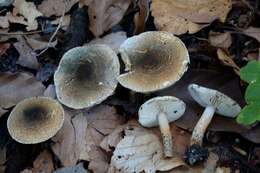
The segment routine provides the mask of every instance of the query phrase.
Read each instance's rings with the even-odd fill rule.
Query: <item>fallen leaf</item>
[[[80,163],[75,166],[66,167],[59,169],[58,168],[55,172],[54,170],[54,173],[88,173],[88,171],[84,168],[83,163]]]
[[[68,12],[71,8],[72,6],[76,4],[79,0],[44,0],[38,7],[39,11],[45,16],[49,17],[54,15],[57,16],[62,16],[65,10],[65,12]]]
[[[187,1],[177,0],[174,1],[170,0],[152,0],[152,4],[151,8],[152,12],[152,16],[154,16],[156,28],[159,30],[171,32],[174,34],[179,35],[183,34],[187,32],[191,34],[197,32],[201,29],[205,27],[213,21],[218,19],[222,22],[224,22],[227,16],[227,15],[231,8],[231,0],[191,0]]]
[[[5,55],[7,50],[10,48],[10,43],[0,43],[0,59],[1,57],[1,56]]]
[[[127,39],[126,33],[124,32],[115,32],[117,33],[112,33],[105,36],[101,38],[96,38],[89,42],[90,43],[85,44],[85,46],[91,44],[105,44],[111,48],[117,53],[118,53],[119,48],[122,43]]]
[[[45,88],[43,84],[35,79],[33,76],[26,73],[14,73],[16,74],[8,73],[0,73],[0,84],[1,82],[0,89],[0,107],[3,108],[9,108],[15,105],[23,99],[35,96],[39,96],[43,95]]]
[[[251,27],[247,28],[247,29],[243,31],[243,35],[244,34],[250,37],[255,38],[259,43],[260,41],[260,28],[254,27]]]
[[[150,5],[149,7],[150,0],[139,0],[138,2],[139,12],[135,14],[134,19],[135,27],[134,31],[134,35],[140,34],[140,33],[144,32],[145,28],[145,24],[148,18],[150,11]]]
[[[61,27],[63,30],[67,30],[68,25],[69,26],[71,18],[70,15],[65,15],[65,17],[64,15],[61,23]],[[60,21],[60,18],[56,18],[58,19],[51,21],[51,24],[55,25],[59,25]]]
[[[56,87],[52,84],[51,84],[45,89],[47,90],[45,90],[43,95],[46,97],[49,97],[55,99],[57,98],[55,88]]]
[[[8,28],[9,26],[9,22],[7,17],[5,16],[0,16],[0,27],[3,28]]]
[[[106,31],[107,31],[113,26],[120,22],[129,6],[131,4],[131,0],[123,0],[125,1],[119,0],[102,0],[98,1],[94,0],[85,0],[83,3],[88,6],[88,11],[90,23],[90,29],[95,36],[96,37],[100,36],[101,35]]]
[[[46,150],[39,154],[39,155],[36,159],[33,164],[33,167],[32,172],[35,173],[43,172],[46,173],[52,173],[54,169],[54,167],[51,153],[48,151]]]
[[[240,76],[240,68],[238,66],[233,60],[225,51],[220,48],[217,51],[218,59],[225,65],[233,68],[234,72],[239,76]]]
[[[19,53],[20,54],[17,63],[18,64],[22,66],[27,67],[33,69],[37,69],[39,68],[39,64],[37,59],[36,54],[28,45],[25,39],[21,36],[16,38],[19,39],[17,40],[19,41],[13,44],[16,49]]]
[[[56,40],[52,42],[44,41],[43,41],[36,39],[28,37],[25,37],[26,41],[32,49],[34,51],[38,50],[42,50],[48,47],[49,48],[53,48],[57,45],[58,41]]]
[[[26,25],[27,27],[28,23],[23,16],[18,16],[11,14],[13,13],[8,12],[5,17],[6,17],[9,23],[15,23],[25,25]]]
[[[29,31],[34,30],[36,30],[38,26],[38,24],[36,20],[37,17],[42,16],[42,13],[38,11],[36,7],[33,2],[28,2],[24,0],[15,0],[13,4],[15,8],[14,10],[18,13],[22,15],[27,19],[28,25],[26,29]]]
[[[212,46],[216,47],[225,48],[229,48],[231,46],[232,42],[231,34],[227,32],[228,33],[220,33],[210,32],[209,37],[209,41]]]
[[[111,164],[117,168],[121,172],[130,173],[134,172],[138,173],[143,171],[146,172],[156,172],[156,170],[166,171],[184,165],[183,161],[177,157],[165,160],[163,158],[163,149],[159,139],[157,136],[151,133],[145,133],[147,134],[126,136],[118,143],[111,159]]]

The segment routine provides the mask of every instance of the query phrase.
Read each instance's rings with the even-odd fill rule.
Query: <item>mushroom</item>
[[[191,139],[191,147],[187,150],[186,155],[186,160],[189,164],[193,165],[197,162],[202,161],[207,158],[207,154],[204,154],[202,153],[204,152],[201,152],[206,150],[201,147],[202,145],[203,137],[207,128],[209,125],[212,119],[215,112],[221,115],[226,117],[235,118],[238,114],[240,112],[241,108],[238,103],[226,95],[216,90],[215,90],[200,86],[196,84],[191,84],[188,86],[188,90],[193,99],[199,104],[203,107],[205,107],[205,109],[201,117],[194,128]]]
[[[138,113],[139,115],[139,120],[138,120],[141,125],[145,127],[155,127],[159,125],[162,136],[163,143],[164,149],[164,153],[165,157],[172,157],[173,155],[173,150],[172,137],[169,125],[169,122],[172,122],[178,119],[184,114],[186,107],[185,103],[181,100],[175,97],[171,96],[164,96],[160,97],[156,97],[149,100],[144,103],[140,108]]]
[[[0,0],[0,8],[3,7],[10,6],[13,2],[13,0]]]
[[[45,97],[33,97],[24,100],[18,103],[14,108],[10,114],[7,121],[7,127],[10,134],[13,139],[21,143],[26,144],[33,144],[42,142],[47,140],[55,135],[61,128],[63,124],[64,120],[64,112],[63,108],[60,103],[55,100],[51,98]]]
[[[123,86],[136,92],[147,93],[163,89],[168,87],[172,85],[179,80],[188,68],[189,60],[189,55],[187,49],[182,41],[171,33],[159,31],[155,31],[151,32],[146,32],[136,36],[127,39],[120,47],[119,51],[123,60],[125,64],[127,73],[121,74],[118,78],[119,83]]]
[[[64,54],[61,60],[58,68],[54,75],[54,81],[58,100],[65,105],[71,108],[78,109],[87,108],[100,103],[108,97],[113,94],[118,82],[116,78],[119,76],[120,68],[118,57],[112,49],[105,45],[101,45],[96,44],[87,46],[74,48],[70,50]]]

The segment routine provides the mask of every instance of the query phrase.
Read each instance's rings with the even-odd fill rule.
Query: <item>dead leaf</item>
[[[28,25],[26,29],[29,31],[34,30],[36,30],[38,26],[38,24],[36,20],[37,17],[42,16],[42,13],[37,10],[36,7],[33,2],[28,2],[24,0],[15,0],[13,4],[15,8],[14,10],[18,13],[22,15],[27,19]]]
[[[230,56],[223,50],[219,48],[217,51],[217,54],[220,61],[225,65],[233,68],[234,72],[239,76],[240,76],[240,69]]]
[[[7,17],[5,16],[0,16],[0,27],[3,28],[8,28],[9,26],[9,22]]]
[[[209,37],[209,41],[212,46],[216,47],[225,48],[229,48],[231,46],[232,42],[231,34],[227,32],[226,33],[222,33],[210,32]]]
[[[58,41],[56,40],[52,42],[44,41],[28,37],[24,37],[26,38],[26,41],[32,49],[34,51],[38,50],[42,50],[48,47],[49,48],[53,48],[57,45]]]
[[[15,38],[19,39],[17,40],[19,41],[13,44],[16,49],[19,53],[20,55],[18,60],[17,63],[18,64],[22,66],[27,67],[33,69],[37,69],[39,68],[39,64],[37,59],[36,54],[28,45],[24,38],[21,36]]]
[[[75,166],[66,167],[59,169],[53,172],[56,173],[88,173],[88,171],[84,168],[83,163],[80,163]]]
[[[23,16],[18,16],[11,14],[13,13],[8,12],[5,17],[6,17],[10,24],[11,23],[15,23],[25,25],[26,25],[27,27],[28,23]]]
[[[119,48],[122,43],[127,39],[126,33],[124,32],[115,32],[117,33],[112,33],[105,36],[101,38],[96,38],[89,42],[90,43],[88,43],[84,45],[95,44],[105,44],[111,48],[117,53],[118,53]]]
[[[26,73],[17,73],[13,74],[9,73],[0,73],[0,84],[1,82],[0,91],[0,107],[3,108],[9,108],[15,105],[23,99],[35,96],[39,96],[43,95],[45,88],[43,84],[35,79],[33,76]]]
[[[10,48],[10,43],[0,43],[0,59],[1,57],[1,56],[5,55],[7,50]]]
[[[218,19],[222,22],[224,22],[228,13],[231,8],[231,0],[191,0],[187,1],[177,0],[174,1],[170,0],[152,0],[152,5],[151,7],[152,11],[152,15],[155,19],[155,24],[158,30],[166,31],[171,32],[177,35],[183,34],[187,32],[191,34],[197,32],[201,29],[209,24],[216,19]]]
[[[57,98],[55,88],[56,87],[52,84],[50,84],[44,92],[43,96],[44,95],[46,97],[52,97],[50,98],[56,99]]]
[[[61,23],[61,27],[63,30],[67,30],[68,25],[69,26],[71,18],[70,15],[65,15],[65,17],[64,15]],[[55,25],[59,25],[60,21],[60,18],[56,18],[58,19],[51,21],[51,24]]]
[[[92,0],[86,0],[83,2],[87,7],[88,5],[88,11],[90,23],[90,29],[95,36],[96,37],[100,36],[101,35],[106,31],[107,31],[113,26],[120,22],[129,6],[132,0],[123,0],[125,1],[119,0],[98,0],[100,1]]]
[[[243,35],[244,34],[250,37],[255,38],[259,43],[260,41],[260,28],[254,27],[251,27],[247,28],[247,29],[243,31]]]
[[[45,15],[43,16],[45,16],[49,17],[54,15],[57,16],[62,16],[65,9],[65,12],[68,12],[71,8],[72,6],[76,4],[79,0],[44,0],[38,7],[39,11]]]
[[[36,159],[33,164],[33,167],[32,172],[35,173],[43,172],[46,173],[52,173],[54,169],[54,167],[51,153],[48,151],[46,150],[39,154],[39,155]]]
[[[145,28],[145,24],[149,15],[150,11],[149,5],[150,1],[151,0],[139,0],[138,2],[138,6],[140,10],[139,12],[135,14],[134,19],[135,26],[134,35],[141,34],[139,33],[144,32]]]
[[[147,134],[125,136],[118,144],[115,150],[111,159],[111,164],[117,168],[119,172],[130,173],[134,172],[138,173],[143,171],[146,172],[156,172],[156,170],[166,171],[184,165],[183,161],[177,157],[165,160],[163,158],[163,149],[159,139],[157,136],[151,133],[145,133]]]

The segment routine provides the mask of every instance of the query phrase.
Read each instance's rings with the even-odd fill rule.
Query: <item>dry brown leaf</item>
[[[39,154],[39,155],[33,163],[33,167],[32,172],[35,173],[43,172],[46,173],[52,173],[54,169],[54,167],[51,153],[48,151],[46,150]]]
[[[83,163],[80,163],[74,166],[66,167],[59,169],[53,172],[56,173],[88,173],[88,171],[84,168]]]
[[[135,14],[134,19],[135,26],[134,35],[136,35],[142,32],[144,32],[145,27],[145,23],[149,15],[150,11],[149,4],[150,0],[139,0],[138,2],[138,6],[140,10],[139,12]]]
[[[11,23],[16,23],[24,25],[26,25],[27,27],[28,23],[23,16],[18,16],[11,14],[13,13],[8,12],[5,17],[6,17],[10,24]]]
[[[120,21],[128,8],[132,0],[98,0],[100,1],[92,0],[85,0],[81,2],[84,3],[87,7],[88,5],[88,11],[90,23],[90,29],[95,36],[97,37],[101,35],[106,31],[107,31],[113,26],[120,22]]]
[[[42,13],[37,10],[36,7],[33,2],[28,2],[24,0],[15,0],[13,4],[15,8],[14,11],[22,15],[27,19],[28,25],[26,29],[29,31],[34,30],[36,30],[38,26],[38,24],[36,20],[37,17],[42,16]]]
[[[35,77],[26,73],[17,73],[13,74],[9,73],[0,73],[0,84],[1,82],[0,89],[0,107],[3,108],[9,108],[15,105],[22,100],[26,98],[35,96],[39,96],[43,95],[45,88],[43,84],[41,82],[37,81]]]
[[[48,47],[48,48],[52,48],[56,46],[58,42],[57,40],[53,41],[54,42],[43,41],[41,40],[28,37],[24,37],[26,38],[26,41],[32,49],[34,51],[38,50],[42,50]]]
[[[18,40],[18,42],[14,43],[14,47],[16,48],[19,53],[19,58],[17,62],[19,65],[33,69],[37,69],[39,68],[39,64],[37,59],[36,54],[32,49],[33,48],[29,47],[26,41],[23,36],[20,36],[16,37]]]
[[[225,48],[229,48],[231,46],[232,42],[231,34],[229,33],[222,33],[210,32],[209,37],[209,41],[212,46],[216,47]]]
[[[63,16],[63,18],[61,24],[61,28],[64,30],[66,30],[70,23],[71,18],[70,15],[67,15]],[[55,25],[59,25],[60,21],[60,18],[58,18],[56,19],[52,21],[51,20],[51,24]]]
[[[7,50],[10,48],[10,43],[0,43],[0,59],[1,57],[1,56],[5,55]]]
[[[217,50],[217,54],[220,61],[225,65],[233,68],[233,69],[238,76],[240,76],[240,69],[230,56],[228,56],[228,55],[225,51],[220,48]]]
[[[179,0],[152,0],[152,14],[155,19],[155,24],[158,30],[161,30],[171,32],[177,35],[183,34],[187,32],[192,34],[197,32],[208,24],[216,19],[220,19],[221,23],[225,21],[227,15],[231,8],[231,0],[191,0],[187,1]]]
[[[255,38],[259,43],[260,41],[260,28],[252,27],[251,27],[247,28],[247,29],[243,31],[243,35],[244,34],[253,38]]]
[[[105,36],[101,38],[98,38],[94,39],[88,43],[84,45],[95,44],[105,44],[109,46],[111,48],[116,52],[118,53],[119,48],[122,43],[127,39],[126,33],[124,32],[115,32],[117,33],[112,33]]]
[[[163,149],[160,140],[157,136],[152,133],[141,134],[135,135],[125,136],[118,144],[113,154],[111,161],[111,165],[117,168],[119,172],[130,173],[134,172],[138,173],[143,171],[148,173],[156,172],[156,170],[166,171],[181,166],[185,165],[181,159],[177,157],[165,160],[163,157]]]
[[[62,16],[65,9],[65,12],[68,12],[71,8],[72,6],[76,4],[79,0],[44,0],[38,7],[39,11],[43,13],[45,17],[46,16],[49,17],[54,15],[57,16]]]

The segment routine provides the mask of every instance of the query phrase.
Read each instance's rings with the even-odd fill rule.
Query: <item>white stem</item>
[[[164,149],[164,156],[167,157],[173,157],[173,150],[172,137],[169,124],[167,117],[165,113],[161,112],[158,116],[158,120],[162,136],[163,143]]]
[[[201,116],[201,117],[194,128],[191,139],[191,145],[195,144],[202,145],[202,141],[203,141],[204,134],[212,119],[215,112],[215,107],[211,106],[207,106],[202,115]]]

